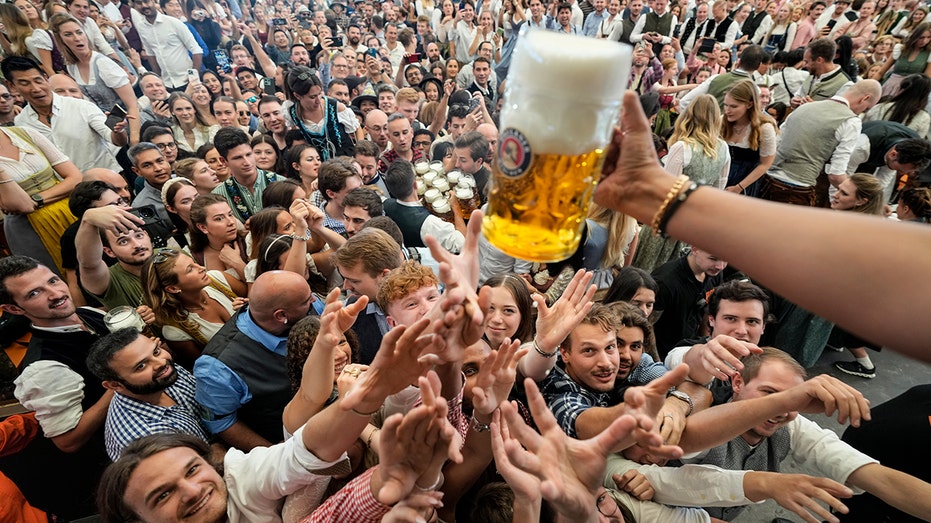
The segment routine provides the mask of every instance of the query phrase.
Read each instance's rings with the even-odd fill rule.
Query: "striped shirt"
[[[194,435],[206,441],[208,433],[200,421],[201,417],[199,412],[203,408],[194,400],[195,388],[195,380],[193,375],[177,365],[178,380],[164,391],[176,404],[169,407],[160,406],[140,401],[118,393],[115,394],[110,404],[105,425],[105,444],[108,455],[114,462],[118,459],[124,447],[135,440],[148,435],[160,433],[184,433]]]

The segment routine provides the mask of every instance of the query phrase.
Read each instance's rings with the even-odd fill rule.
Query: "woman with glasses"
[[[128,124],[130,144],[138,143],[140,138],[141,119],[138,103],[128,75],[120,66],[106,56],[93,50],[80,22],[70,15],[60,14],[52,17],[49,22],[55,40],[65,59],[67,72],[81,88],[88,100],[94,103],[104,112],[109,112],[117,104],[121,105],[129,115]]]
[[[195,152],[202,146],[212,141],[216,133],[219,129],[219,125],[211,125],[204,119],[196,108],[192,99],[184,93],[174,92],[168,98],[169,111],[171,112],[173,121],[171,129],[179,148],[186,151]]]
[[[245,268],[248,261],[246,246],[239,234],[239,225],[224,197],[216,194],[201,195],[193,202],[190,214],[193,225],[190,250],[195,260],[210,270],[217,270],[229,275],[228,281],[230,286],[237,295],[246,295]]]
[[[157,324],[162,327],[162,335],[171,349],[176,361],[189,371],[207,343],[245,301],[234,293],[228,284],[226,276],[222,272],[208,271],[187,254],[173,249],[158,249],[142,268],[142,279],[144,286],[144,299],[155,314]]]

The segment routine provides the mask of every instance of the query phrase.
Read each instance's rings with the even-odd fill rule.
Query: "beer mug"
[[[126,305],[116,307],[109,311],[103,318],[105,324],[111,333],[122,328],[134,327],[137,331],[142,332],[146,325],[142,318],[138,313],[135,308]]]
[[[483,233],[490,242],[509,256],[537,262],[555,262],[568,258],[577,250],[592,194],[599,179],[605,151],[619,117],[621,101],[628,82],[632,48],[616,42],[530,29],[522,33],[514,50],[500,120],[497,160],[491,182],[488,211],[483,222]]]

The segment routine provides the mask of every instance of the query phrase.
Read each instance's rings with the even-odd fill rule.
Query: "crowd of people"
[[[889,447],[890,430],[927,421],[930,390],[920,386],[871,416],[869,401],[853,387],[831,376],[806,374],[826,348],[848,350],[853,358],[834,365],[853,380],[878,376],[869,352],[887,347],[926,361],[928,292],[899,276],[924,273],[931,228],[930,116],[931,28],[917,0],[791,1],[543,0],[234,1],[225,0],[21,0],[1,5],[0,208],[9,255],[0,259],[0,328],[4,342],[22,337],[28,348],[0,361],[4,394],[31,412],[0,421],[0,515],[20,521],[72,520],[97,514],[104,521],[625,521],[702,522],[734,520],[746,506],[769,498],[806,521],[931,521],[931,486],[926,461],[920,438]],[[512,54],[524,31],[552,31],[632,45],[632,64],[619,128],[606,148],[603,172],[574,254],[562,262],[537,263],[508,256],[481,235],[481,222],[495,184],[501,126]],[[852,426],[840,438],[799,413],[827,413]],[[564,103],[585,100],[582,80]],[[789,463],[804,465],[807,474],[783,473]]]

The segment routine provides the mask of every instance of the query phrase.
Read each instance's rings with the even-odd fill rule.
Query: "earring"
[[[285,318],[284,317],[283,322],[285,325],[288,324],[288,320],[289,319]]]

